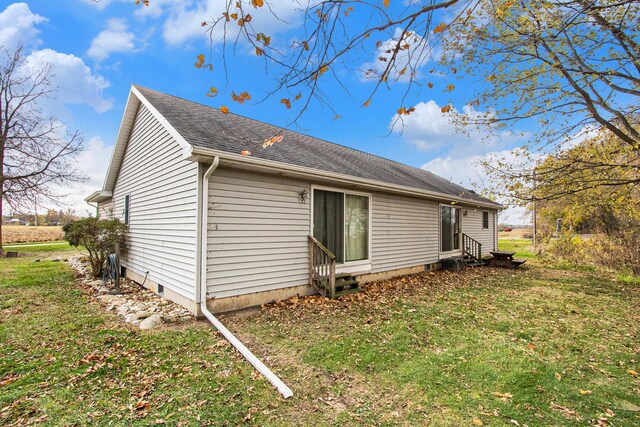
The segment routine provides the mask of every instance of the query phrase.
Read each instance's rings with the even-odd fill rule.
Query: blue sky
[[[101,186],[131,84],[137,84],[212,106],[227,105],[233,112],[277,125],[286,125],[294,117],[295,109],[287,110],[279,103],[280,95],[263,103],[256,102],[272,86],[274,74],[265,74],[263,62],[245,46],[238,46],[231,67],[231,82],[226,92],[213,99],[204,96],[210,85],[225,89],[225,82],[220,63],[213,62],[214,72],[196,69],[193,65],[198,54],[208,52],[209,44],[200,22],[219,12],[219,1],[151,0],[150,7],[136,6],[132,0],[71,0],[61,1],[37,0],[24,3],[0,1],[0,44],[10,48],[23,43],[29,63],[50,63],[54,74],[53,82],[58,89],[57,96],[42,106],[43,110],[55,116],[71,130],[80,129],[83,133],[87,147],[80,160],[80,166],[88,177],[84,184],[67,189],[68,196],[61,202],[73,207],[80,213],[87,213],[82,198]],[[351,99],[335,84],[327,84],[325,89],[341,119],[332,120],[335,113],[318,104],[313,104],[294,129],[315,136],[428,170],[466,186],[483,178],[482,170],[475,163],[490,154],[515,147],[518,142],[515,138],[494,138],[492,143],[481,142],[482,134],[475,131],[466,136],[458,134],[440,108],[450,102],[460,110],[472,94],[467,89],[478,82],[456,81],[457,90],[450,93],[438,88],[439,77],[433,76],[437,89],[421,91],[413,96],[407,106],[416,105],[416,111],[407,118],[404,128],[391,131],[390,125],[407,83],[398,82],[391,85],[391,90],[382,89],[367,109],[360,106],[374,86],[357,72],[343,74],[343,80],[355,99]],[[272,35],[273,42],[285,45],[295,31],[297,13],[288,0],[277,0],[272,3],[291,24],[290,28],[278,22],[264,22],[265,32]],[[245,90],[252,94],[252,101],[240,106],[229,99],[230,90],[238,92]],[[374,47],[371,52],[360,53],[363,67],[378,55]],[[521,223],[521,210],[502,217],[506,221]],[[435,63],[433,59],[425,64],[424,71]],[[220,45],[214,44],[214,53]]]

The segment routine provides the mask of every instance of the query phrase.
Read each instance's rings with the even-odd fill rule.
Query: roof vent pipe
[[[243,356],[259,372],[280,392],[285,399],[293,396],[291,389],[263,363],[235,336],[209,311],[206,303],[207,299],[207,288],[206,284],[207,268],[207,238],[201,236],[200,265],[200,279],[197,283],[200,299],[200,308],[202,313],[218,330]],[[201,229],[203,233],[207,233],[208,225],[208,210],[209,184],[209,178],[217,168],[219,164],[219,157],[215,156],[213,162],[206,171],[204,175],[202,184],[203,192],[202,196]]]

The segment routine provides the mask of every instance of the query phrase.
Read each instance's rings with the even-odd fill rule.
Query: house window
[[[448,206],[441,206],[441,252],[448,252],[460,249],[460,209]]]
[[[125,224],[129,224],[129,220],[130,202],[130,195],[126,195],[125,197],[124,206],[124,222]]]
[[[489,212],[485,211],[483,211],[483,215],[482,219],[483,229],[489,229]]]
[[[367,260],[369,256],[369,197],[360,195],[315,189],[313,203],[313,236],[335,255],[336,261],[340,263]]]

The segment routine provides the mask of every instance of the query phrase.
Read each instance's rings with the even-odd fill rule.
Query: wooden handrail
[[[478,241],[463,233],[463,254],[468,255],[480,262],[482,261],[482,244]]]
[[[309,244],[309,272],[310,282],[318,290],[321,295],[331,298],[335,298],[335,274],[336,258],[329,250],[316,239],[310,235],[308,236]]]
[[[316,245],[328,256],[335,261],[336,257],[331,252],[319,241],[314,237],[312,235],[308,235],[308,238]]]

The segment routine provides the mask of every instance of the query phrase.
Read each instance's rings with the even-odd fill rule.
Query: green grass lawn
[[[248,415],[257,401],[268,405],[277,404],[278,400],[265,380],[255,377],[252,370],[221,337],[203,322],[156,333],[142,333],[127,327],[92,302],[86,292],[74,284],[74,274],[65,263],[44,260],[36,263],[34,256],[0,260],[0,425],[21,425],[41,419],[45,425],[155,425],[157,420],[164,420],[173,425],[209,425],[238,424]]]
[[[46,242],[18,243],[7,245],[3,245],[3,250],[6,252],[17,252],[22,254],[27,253],[36,253],[65,252],[73,252],[77,250],[70,246],[68,242],[64,241],[58,242]]]
[[[514,256],[516,258],[521,258],[530,259],[535,257],[533,250],[532,239],[520,239],[502,238],[498,240],[498,246],[499,250],[504,251],[517,252]]]
[[[296,299],[249,313],[221,316],[222,320],[294,390],[294,397],[285,401],[204,321],[155,332],[143,332],[127,328],[92,302],[86,292],[73,283],[73,275],[64,263],[48,261],[33,263],[33,256],[14,259],[0,259],[0,425],[19,425],[40,420],[46,425],[152,425],[164,421],[170,425],[354,425],[515,426],[592,425],[640,426],[640,380],[632,374],[640,370],[640,289],[635,283],[582,271],[549,270],[536,265],[516,271],[483,268],[459,273],[439,272],[414,276],[369,286],[366,291],[335,302],[316,297]]]

